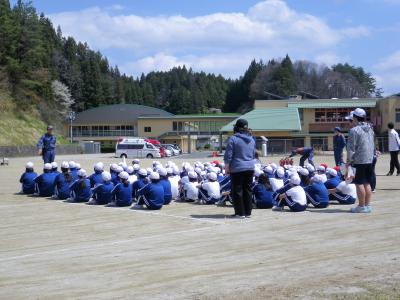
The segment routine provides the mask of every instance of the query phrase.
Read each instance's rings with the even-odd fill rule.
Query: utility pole
[[[70,141],[72,145],[73,142],[73,129],[72,124],[76,117],[76,113],[74,111],[70,111],[68,115],[68,117],[70,121]]]

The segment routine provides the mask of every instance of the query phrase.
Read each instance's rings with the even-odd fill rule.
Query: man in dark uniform
[[[335,127],[334,131],[335,135],[334,134],[333,141],[334,157],[336,166],[341,166],[339,165],[343,164],[343,150],[346,146],[346,141],[344,136],[340,127]]]
[[[44,163],[52,163],[55,159],[56,138],[53,134],[53,126],[49,125],[47,128],[47,133],[44,134],[39,140],[37,146],[38,151],[38,155],[41,155],[43,159]]]

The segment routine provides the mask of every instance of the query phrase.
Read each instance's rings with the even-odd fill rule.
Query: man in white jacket
[[[390,154],[390,170],[387,175],[388,176],[389,176],[393,175],[394,171],[395,167],[397,171],[397,176],[400,176],[400,167],[398,158],[398,154],[400,149],[400,142],[399,135],[395,129],[394,130],[394,125],[392,122],[388,123],[388,146]]]

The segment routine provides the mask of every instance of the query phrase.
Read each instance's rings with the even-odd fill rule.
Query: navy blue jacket
[[[306,193],[308,200],[315,203],[315,202],[320,203],[328,203],[329,201],[329,193],[327,189],[324,184],[319,182],[317,184],[316,182],[304,188],[304,190]]]
[[[139,178],[132,184],[132,188],[133,192],[132,194],[134,198],[137,198],[138,196],[137,192],[143,188],[147,183],[147,182],[146,178],[137,177]]]
[[[56,145],[56,137],[53,135],[48,135],[47,133],[43,135],[42,136],[39,140],[37,146],[38,149],[42,149],[44,151],[42,152],[55,151]]]
[[[159,182],[157,183],[150,183],[143,188],[141,192],[141,194],[145,197],[147,202],[151,203],[152,208],[156,208],[160,209],[163,206],[164,202],[164,189],[161,183]]]
[[[172,199],[171,184],[169,180],[164,178],[159,181],[159,183],[163,186],[164,192],[164,204],[168,204],[170,203]]]
[[[29,171],[22,174],[20,179],[20,183],[22,183],[22,190],[24,194],[31,194],[35,193],[35,178],[38,176],[36,172],[32,171]]]
[[[274,193],[270,190],[268,190],[264,184],[258,184],[254,187],[253,192],[253,194],[255,202],[257,208],[272,208],[273,204],[273,199],[272,194]]]
[[[88,201],[91,197],[91,192],[90,183],[89,179],[85,178],[83,178],[75,181],[70,187],[71,191],[73,194],[74,200],[78,202],[84,202]],[[85,186],[83,189],[80,184],[84,184]]]
[[[333,189],[337,187],[340,183],[341,182],[340,178],[336,176],[337,177],[330,178],[324,183],[327,189]]]
[[[250,134],[244,133],[236,133],[229,138],[224,156],[224,160],[225,164],[229,164],[230,170],[231,173],[235,173],[247,171],[253,171],[255,164],[255,152],[256,154],[255,142],[253,138]]]
[[[102,171],[94,171],[96,172],[89,176],[90,183],[92,188],[99,184],[103,183],[102,175]]]
[[[112,191],[112,195],[114,196],[115,202],[117,206],[128,206],[132,204],[132,185],[128,183],[128,186],[126,186],[122,183],[118,183],[114,188]]]
[[[112,191],[114,188],[114,184],[110,181],[108,181],[103,183],[96,186],[92,191],[93,195],[96,199],[97,204],[107,204],[111,202],[113,197]]]
[[[343,151],[346,145],[346,141],[344,136],[342,135],[334,135],[333,140],[333,145],[334,151]]]
[[[36,182],[38,189],[39,195],[43,197],[50,197],[53,195],[54,191],[54,184],[57,174],[56,174],[52,172],[47,172],[42,174],[35,178],[35,182]]]
[[[70,186],[73,182],[72,177],[70,181],[69,181],[65,178],[65,174],[61,173],[57,175],[54,185],[55,185],[55,193],[59,199],[63,200],[69,198],[71,193]]]

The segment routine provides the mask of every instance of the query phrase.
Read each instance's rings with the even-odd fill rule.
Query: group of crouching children
[[[154,161],[151,168],[143,169],[140,165],[140,160],[135,159],[130,167],[125,163],[111,164],[109,171],[104,170],[104,164],[99,162],[94,165],[94,172],[88,176],[85,170],[80,168],[79,164],[73,161],[61,163],[61,173],[56,162],[44,164],[43,173],[39,175],[34,171],[33,163],[27,162],[25,171],[19,180],[22,185],[21,193],[73,202],[85,202],[89,205],[104,205],[112,207],[130,206],[134,209],[146,208],[152,210],[158,210],[174,201],[191,202],[202,204],[214,204],[222,207],[228,202],[232,202],[230,195],[231,185],[229,174],[225,174],[224,164],[217,161],[204,163],[198,161],[193,165],[185,162],[180,170],[173,161],[169,161],[163,166],[160,162]],[[356,199],[356,190],[354,185],[344,180],[339,168],[329,168],[325,165],[321,165],[316,168],[311,164],[304,167],[285,166],[281,167],[273,163],[266,165],[257,164],[254,171],[253,194],[253,203],[256,208],[263,209],[283,210],[283,206],[288,206],[291,211],[304,211],[309,204],[316,208],[326,208],[331,200],[342,204],[353,204]]]

